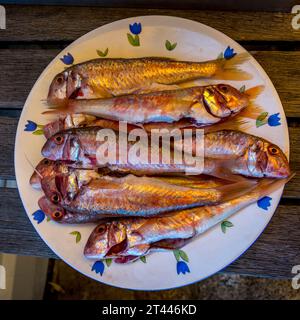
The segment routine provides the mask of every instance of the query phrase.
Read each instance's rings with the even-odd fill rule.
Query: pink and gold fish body
[[[203,233],[218,223],[226,219],[240,210],[253,203],[271,192],[284,185],[288,179],[277,180],[271,179],[265,179],[257,184],[256,188],[245,194],[217,205],[198,207],[174,212],[168,216],[153,218],[137,218],[121,219],[113,221],[105,221],[97,226],[89,237],[84,250],[85,257],[91,259],[101,259],[112,258],[119,263],[124,263],[132,261],[153,251],[162,250],[171,250],[178,249],[197,236]]]
[[[103,176],[91,179],[86,183],[79,184],[79,180],[76,173],[65,175],[56,175],[55,177],[45,178],[41,181],[43,191],[48,199],[53,203],[59,205],[68,211],[85,215],[89,215],[93,218],[97,215],[99,219],[108,217],[141,216],[147,217],[160,215],[170,211],[209,204],[217,203],[236,196],[250,190],[254,187],[255,183],[246,181],[210,188],[195,188],[176,184],[172,184],[156,178],[146,177],[137,177],[130,175],[121,178],[108,176]]]
[[[216,85],[202,86],[155,92],[144,94],[134,94],[106,99],[76,100],[69,100],[66,107],[56,109],[45,113],[52,113],[85,114],[110,120],[127,122],[132,124],[167,123],[175,123],[181,120],[186,120],[198,127],[203,127],[215,124],[235,115],[240,112],[250,104],[250,96],[246,93],[242,93],[230,85],[222,84]]]
[[[287,158],[281,149],[274,144],[262,138],[238,131],[228,130],[212,132],[204,134],[204,163],[202,174],[214,175],[219,174],[221,170],[250,177],[266,177],[282,178],[290,176],[290,170]],[[184,162],[177,164],[171,156],[169,164],[161,161],[157,163],[151,163],[151,151],[148,152],[148,161],[143,161],[137,162],[136,157],[129,152],[133,143],[128,143],[128,152],[126,161],[120,161],[121,157],[117,140],[116,147],[116,158],[112,161],[108,159],[107,163],[100,165],[97,156],[97,150],[104,143],[97,139],[97,135],[100,128],[93,127],[68,130],[61,132],[51,137],[45,144],[42,150],[42,155],[51,160],[55,160],[72,161],[83,168],[91,167],[104,166],[108,167],[111,171],[131,172],[135,174],[145,174],[149,175],[167,173],[178,173],[186,172],[194,166]],[[195,154],[196,144],[194,140],[193,153]]]
[[[112,58],[91,60],[72,66],[54,77],[50,87],[47,100],[51,104],[60,104],[69,99],[76,98],[88,99],[103,98],[141,92],[154,91],[158,91],[161,87],[164,91],[167,85],[171,85],[200,78],[209,78],[213,77],[219,79],[245,80],[250,78],[249,74],[236,68],[250,57],[246,54],[238,54],[230,60],[222,59],[218,59],[204,62],[177,61],[172,59],[151,57],[126,59]]]

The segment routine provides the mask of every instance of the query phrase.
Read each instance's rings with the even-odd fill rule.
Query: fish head
[[[235,114],[239,112],[246,107],[249,103],[249,98],[246,94],[241,92],[235,88],[227,84],[219,84],[215,86],[215,87],[218,92],[226,102],[225,101],[226,106],[230,111],[231,114]]]
[[[51,122],[45,125],[44,124],[43,130],[44,134],[47,139],[54,135],[55,134],[63,130],[64,130],[64,120],[62,119],[58,119],[58,120]]]
[[[248,160],[247,164],[248,168],[253,174],[253,175],[258,177],[279,178],[284,178],[289,177],[291,173],[288,161],[286,156],[281,149],[277,146],[268,141],[264,140],[259,140],[249,148],[247,154]]]
[[[62,173],[62,174],[58,173],[53,176],[46,177],[41,180],[42,189],[49,200],[55,204],[61,203],[62,201],[66,202],[70,202],[75,198],[78,193],[80,189],[77,178],[76,173],[72,172],[67,174]]]
[[[267,155],[267,162],[265,170],[265,176],[269,177],[278,178],[286,178],[290,176],[291,172],[288,160],[286,156],[282,150],[277,146],[269,142],[264,142],[264,148],[265,152]]]
[[[58,204],[55,204],[50,201],[46,196],[43,196],[43,197],[39,199],[38,204],[40,208],[45,214],[46,216],[55,221],[63,223],[67,218],[67,213],[65,209]]]
[[[74,135],[69,130],[65,132],[60,132],[54,135],[47,140],[42,149],[42,155],[47,158],[51,160],[62,160],[77,161],[78,159],[80,148],[76,135]]]
[[[86,258],[94,259],[98,259],[112,257],[117,257],[121,252],[125,250],[127,243],[126,226],[120,221],[107,221],[100,224],[94,229],[88,240],[84,250],[84,254]]]
[[[48,92],[47,102],[50,104],[55,104],[55,105],[64,103],[68,97],[67,92],[67,87],[68,83],[69,73],[67,70],[56,75],[52,81]]]
[[[61,187],[58,182],[59,178],[59,176],[50,176],[42,179],[41,180],[41,185],[46,197],[54,204],[58,205],[62,201],[63,197],[63,195],[60,190],[59,187]]]
[[[35,169],[30,179],[30,184],[33,188],[38,189],[42,188],[41,187],[41,178],[48,177],[46,176],[51,176],[54,172],[55,166],[55,162],[51,160],[47,159],[42,159],[38,164]]]
[[[47,100],[49,104],[61,105],[66,103],[68,99],[72,99],[80,95],[82,82],[82,78],[76,67],[71,68],[66,70],[56,75],[52,81],[51,86],[50,84]]]
[[[225,98],[218,91],[216,86],[210,85],[212,86],[206,86],[204,89],[202,97],[203,101],[203,103],[207,111],[214,116],[221,118],[228,117],[231,113],[229,108],[227,107]]]

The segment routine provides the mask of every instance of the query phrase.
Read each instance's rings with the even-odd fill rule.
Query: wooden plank
[[[291,278],[291,269],[293,265],[299,264],[300,258],[299,244],[300,242],[300,232],[299,227],[300,219],[298,206],[288,206],[280,205],[271,222],[258,240],[244,255],[222,272],[232,272],[240,274],[249,274],[280,278],[284,277]],[[16,189],[0,189],[0,252],[13,253],[23,255],[31,255],[55,258],[56,256],[52,252],[40,238],[27,218],[20,200]]]
[[[61,48],[52,48],[48,49],[37,46],[27,48],[0,49],[0,63],[1,67],[0,80],[0,92],[2,93],[0,99],[0,108],[22,108],[23,105],[34,83],[42,71],[61,50]],[[273,82],[282,100],[287,117],[300,117],[300,110],[298,106],[300,105],[300,51],[256,51],[252,54],[262,66],[268,74]]]
[[[256,52],[252,52],[253,55],[261,65],[269,76],[280,96],[287,117],[299,117],[300,109],[299,107],[300,103],[300,94],[299,90],[300,86],[300,51],[288,51],[284,52],[280,51],[258,51]]]
[[[0,179],[15,179],[14,164],[14,149],[15,137],[18,119],[4,118],[0,116],[0,135],[1,139],[0,148]]]
[[[275,12],[273,11],[289,12],[293,6],[297,4],[297,0],[268,0],[262,1],[258,0],[246,1],[242,1],[238,2],[234,0],[228,0],[225,2],[222,0],[204,0],[200,1],[196,0],[186,0],[183,2],[175,2],[172,0],[151,0],[151,8],[168,8],[189,9],[222,10],[231,10],[256,11],[268,11]],[[3,4],[18,4],[23,5],[27,4],[42,5],[69,5],[90,6],[113,7],[132,7],[145,8],[149,7],[148,1],[125,0],[50,0],[21,0],[7,0],[0,2]]]
[[[62,49],[51,49],[36,48],[32,49],[0,49],[0,63],[1,67],[0,78],[0,89],[3,93],[0,99],[0,108],[22,108],[25,101],[33,85],[43,70],[47,65]]]
[[[299,249],[300,237],[299,225],[300,221],[299,210],[299,206],[284,206],[280,205],[277,210],[271,221],[258,240],[241,258],[236,261],[223,271],[238,273],[264,276],[288,278],[294,277],[291,272],[293,266],[299,264],[300,258],[300,253]]]
[[[16,118],[12,118],[0,117],[0,136],[6,144],[0,144],[0,179],[15,179],[14,168],[13,163],[14,155],[14,148],[15,134],[18,120]],[[286,185],[283,197],[290,199],[300,199],[300,127],[290,127],[289,130],[290,135],[291,155],[291,166],[294,172],[299,173]]]
[[[226,34],[235,40],[286,41],[299,41],[300,30],[294,30],[291,25],[292,13],[287,13],[223,11],[177,10],[168,8],[162,9],[129,8],[125,10],[123,8],[77,7],[37,6],[14,6],[6,5],[7,17],[7,29],[0,33],[0,40],[5,41],[32,41],[67,40],[71,41],[88,32],[98,27],[114,21],[130,17],[149,15],[161,15],[176,16],[198,21],[214,28]],[[84,23],[78,23],[78,21],[84,21]]]
[[[40,256],[44,257],[55,258],[56,256],[41,239],[34,229],[25,212],[21,201],[17,189],[9,189],[1,188],[0,191],[0,252],[17,254],[22,255]]]

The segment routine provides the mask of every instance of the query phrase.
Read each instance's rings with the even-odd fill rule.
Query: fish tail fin
[[[220,190],[221,194],[221,201],[224,202],[237,198],[249,193],[250,192],[254,189],[255,189],[258,183],[258,181],[254,179],[250,179],[244,178],[245,179],[217,188]]]
[[[43,112],[42,113],[42,114],[47,115],[58,115],[58,116],[70,114],[75,113],[75,112],[69,105],[65,104],[66,105],[60,105],[51,107],[47,110]]]
[[[217,131],[226,130],[246,131],[251,127],[251,124],[243,116],[237,115],[236,115],[223,122],[220,122],[204,128],[204,133],[208,133]]]
[[[260,106],[250,102],[249,106],[248,106],[244,109],[235,117],[233,118],[238,119],[246,118],[255,120],[263,111],[263,108]]]
[[[264,89],[264,85],[260,85],[251,88],[245,91],[245,93],[249,99],[249,103],[247,107],[242,110],[237,114],[229,118],[225,121],[214,124],[206,128],[204,128],[205,132],[212,132],[222,130],[233,130],[244,131],[250,128],[251,124],[249,122],[246,118],[255,120],[263,111],[262,107],[254,103],[254,101],[257,97]]]
[[[258,194],[258,199],[259,199],[275,191],[286,184],[288,182],[296,175],[296,173],[292,173],[289,177],[280,179],[276,178],[270,179],[271,178],[262,179],[262,180],[258,185],[256,190]]]
[[[240,117],[254,119],[254,120],[263,112],[263,108],[255,103],[255,99],[262,93],[265,87],[263,85],[259,85],[254,87],[253,87],[246,90],[245,93],[248,96],[249,100],[249,105],[240,112],[237,116]]]
[[[295,176],[295,172],[288,177],[280,179],[272,178],[264,178],[259,180],[255,179],[241,177],[242,179],[225,186],[220,187],[221,195],[222,202],[231,200],[246,195],[254,200],[258,200],[275,191],[283,186]]]
[[[217,60],[218,68],[218,69],[215,74],[212,78],[219,80],[248,80],[252,78],[252,77],[249,73],[238,68],[238,66],[249,60],[250,56],[250,54],[246,53],[242,53],[234,56],[233,58],[229,59],[222,58]]]
[[[259,86],[255,86],[248,89],[244,92],[249,98],[250,101],[254,101],[263,91],[265,87],[264,85],[257,85]]]

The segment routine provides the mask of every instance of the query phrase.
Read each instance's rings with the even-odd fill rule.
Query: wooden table
[[[291,166],[298,174],[286,187],[280,204],[271,222],[261,236],[247,252],[223,271],[267,277],[284,278],[292,276],[291,272],[292,266],[300,264],[300,154],[300,42],[300,30],[296,31],[291,28],[291,20],[293,15],[289,13],[293,1],[284,4],[280,0],[274,8],[278,12],[271,12],[272,8],[262,5],[265,12],[245,11],[204,11],[203,7],[208,1],[199,6],[197,1],[189,0],[180,8],[170,9],[170,1],[155,1],[154,5],[160,9],[145,8],[145,3],[138,8],[134,8],[134,1],[126,1],[129,8],[117,8],[124,4],[120,1],[111,1],[112,9],[107,1],[100,1],[103,7],[6,5],[7,30],[0,30],[0,177],[0,247],[0,252],[56,258],[55,254],[42,241],[32,226],[23,208],[17,189],[13,187],[15,178],[13,153],[17,123],[25,100],[36,79],[49,62],[68,44],[87,32],[107,23],[132,16],[147,15],[169,15],[182,17],[198,21],[217,29],[237,41],[252,53],[271,78],[281,98],[288,119],[291,145]],[[223,10],[228,10],[229,6],[223,5]],[[250,4],[247,9],[253,9]],[[54,3],[59,1],[49,1]]]

